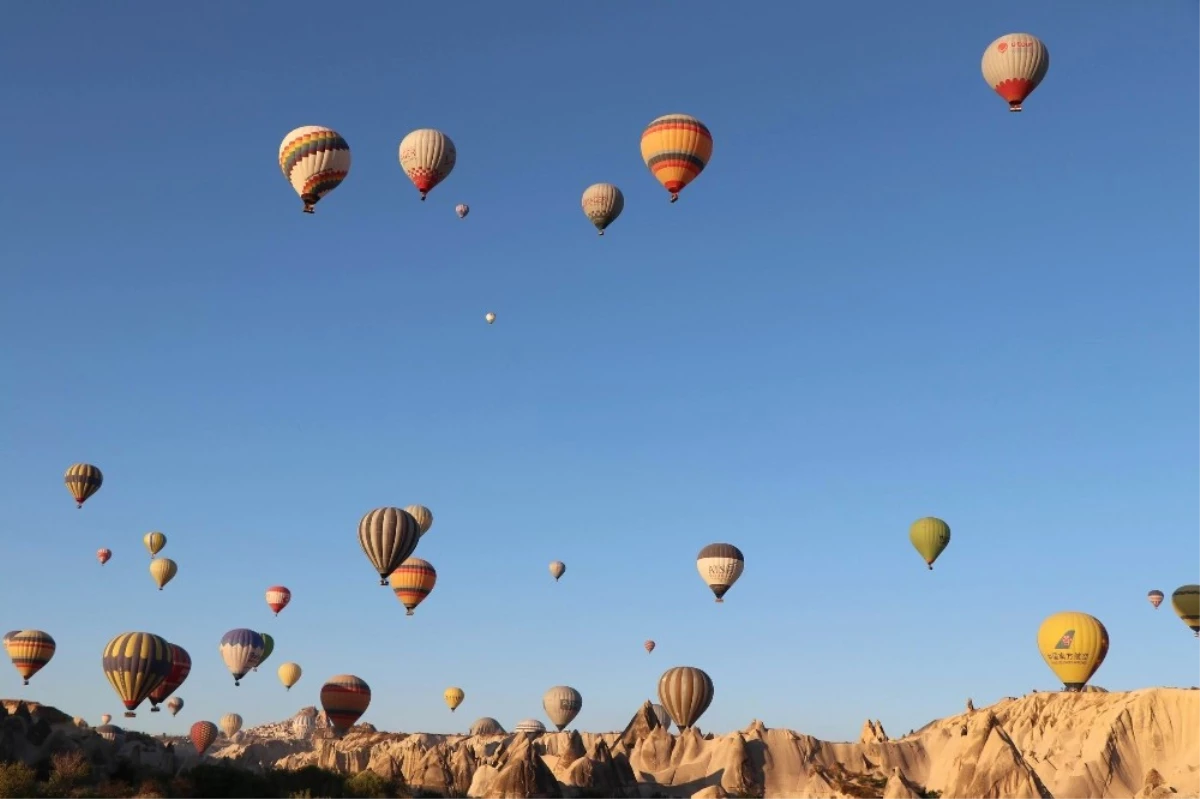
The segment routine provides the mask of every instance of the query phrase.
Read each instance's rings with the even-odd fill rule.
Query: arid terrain
[[[203,757],[204,761],[224,761],[248,770],[297,769],[313,765],[348,774],[369,770],[403,785],[415,796],[518,797],[745,797],[1056,797],[1135,797],[1149,799],[1200,797],[1200,690],[1153,688],[1129,692],[1033,693],[938,720],[906,736],[890,739],[878,721],[867,720],[858,743],[825,742],[788,729],[768,729],[757,721],[735,733],[670,733],[659,725],[648,701],[636,712],[625,731],[610,733],[577,732],[459,736],[378,732],[369,725],[358,725],[341,739],[333,739],[319,712],[307,707],[291,719],[242,731],[231,740],[222,736]],[[114,743],[54,708],[5,700],[6,716],[0,720],[0,758],[36,764],[63,750],[83,750],[97,769],[117,768],[120,761],[169,773],[185,772],[201,761],[185,738],[153,738],[130,731]]]

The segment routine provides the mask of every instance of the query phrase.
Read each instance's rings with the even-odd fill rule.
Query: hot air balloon
[[[240,685],[240,679],[256,665],[260,662],[265,646],[265,642],[260,634],[250,629],[239,628],[228,631],[222,638],[219,645],[219,651],[227,667],[233,675],[235,686]]]
[[[184,700],[179,697],[171,697],[165,705],[172,716],[176,716],[181,711],[184,706]]]
[[[1195,633],[1196,637],[1200,637],[1200,585],[1192,584],[1179,587],[1172,593],[1172,606],[1179,618]]]
[[[275,645],[273,637],[264,632],[260,634],[264,642],[263,651],[253,666],[253,670],[257,671],[259,665],[260,665],[272,654]]]
[[[455,209],[457,216],[461,219],[465,218],[469,214],[470,210],[469,206],[465,204],[458,204]]]
[[[493,324],[496,319],[496,314],[492,312],[488,312],[485,316],[485,320],[489,325]]]
[[[243,719],[238,713],[228,713],[221,717],[219,724],[221,729],[227,737],[232,739],[241,729],[243,725]]]
[[[581,200],[582,209],[587,217],[597,229],[600,236],[604,235],[604,230],[617,219],[623,210],[624,204],[623,195],[619,188],[612,184],[606,183],[596,183],[588,187],[583,193]]]
[[[423,537],[428,532],[432,525],[433,521],[433,515],[430,509],[422,505],[410,505],[404,509],[417,521],[419,528],[419,535]]]
[[[101,721],[101,725],[106,725],[110,723],[112,718],[111,714],[106,713],[101,715],[100,719]]]
[[[406,511],[393,507],[381,507],[364,514],[359,524],[358,535],[360,545],[380,577],[380,585],[388,585],[388,577],[415,549],[420,537],[418,522]]]
[[[390,583],[396,597],[407,608],[406,615],[414,615],[415,608],[422,603],[435,586],[437,574],[433,566],[422,558],[409,557],[389,577]]]
[[[1156,590],[1152,590],[1146,595],[1149,601],[1155,609],[1158,609],[1164,599],[1164,595],[1162,591]]]
[[[153,531],[146,534],[143,539],[144,546],[149,552],[152,559],[164,548],[167,542],[166,536],[162,532]]]
[[[1015,33],[1002,36],[991,43],[985,51],[980,65],[986,82],[1008,103],[1010,112],[1021,112],[1022,103],[1037,87],[1045,77],[1049,66],[1048,48],[1036,37],[1026,33]]]
[[[28,686],[30,678],[41,670],[53,657],[56,651],[56,642],[49,634],[38,630],[22,630],[8,632],[3,641],[6,652],[16,669],[23,679],[23,684]]]
[[[1061,612],[1053,615],[1044,620],[1038,631],[1037,644],[1042,657],[1063,683],[1066,691],[1081,691],[1103,662],[1109,647],[1109,638],[1105,626],[1095,617],[1079,612]]]
[[[505,731],[498,721],[491,717],[481,717],[474,722],[469,730],[469,735],[476,736],[503,735]]]
[[[217,738],[219,731],[216,725],[208,721],[198,721],[192,725],[189,732],[189,736],[198,755],[202,756]]]
[[[125,734],[124,730],[117,726],[109,724],[105,724],[95,729],[96,733],[103,739],[118,746],[124,740]]]
[[[703,171],[712,155],[713,141],[709,130],[700,120],[685,114],[670,114],[656,118],[648,125],[642,134],[640,147],[643,160],[654,176],[670,192],[672,204],[677,201],[679,193]]]
[[[453,713],[465,698],[465,693],[461,688],[455,687],[449,687],[444,692],[444,701]]]
[[[300,666],[292,661],[281,664],[277,671],[278,677],[287,690],[288,690],[298,682],[302,675],[302,670]]]
[[[399,144],[399,161],[402,169],[420,192],[420,199],[424,201],[428,192],[447,178],[456,164],[456,149],[450,138],[440,131],[433,129],[418,129],[407,134]]]
[[[82,508],[84,502],[99,490],[103,482],[103,475],[100,469],[94,465],[83,463],[76,463],[68,467],[64,475],[64,483],[74,498],[77,504],[77,508]]]
[[[190,655],[181,647],[175,644],[170,644],[171,668],[167,678],[154,689],[147,697],[151,704],[151,712],[159,712],[158,705],[167,700],[183,683],[190,673],[192,665]]]
[[[699,574],[716,597],[715,602],[722,603],[725,594],[741,576],[744,570],[744,555],[734,544],[715,543],[705,546],[698,555],[696,563]]]
[[[371,695],[371,691],[367,683],[357,676],[344,674],[332,677],[322,687],[320,693],[320,701],[331,725],[337,734],[342,735],[353,726],[369,706]]]
[[[575,689],[568,686],[554,686],[547,691],[543,698],[543,707],[549,719],[561,731],[577,716],[582,707],[582,695]]]
[[[112,553],[110,549],[105,548],[97,549],[97,558],[100,564],[103,565],[111,559]]]
[[[527,734],[535,737],[546,732],[545,724],[536,719],[524,719],[514,726],[514,732]]]
[[[291,599],[291,593],[289,589],[281,585],[277,585],[271,587],[266,590],[265,597],[266,602],[277,617],[279,612],[289,604]]]
[[[158,558],[152,560],[149,568],[150,574],[160,591],[176,576],[178,570],[177,565],[174,561],[168,558]]]
[[[130,632],[117,635],[105,646],[102,657],[102,667],[106,677],[126,707],[125,718],[136,717],[135,710],[161,683],[169,677],[173,666],[171,644],[163,637],[145,632]]]
[[[647,653],[652,653],[656,647],[656,643],[652,640],[646,640],[643,645]]]
[[[651,705],[651,709],[659,725],[668,731],[672,723],[672,719],[666,710],[661,704],[656,703]]]
[[[564,563],[556,560],[551,562],[549,565],[549,572],[555,580],[557,582],[566,571],[566,567]]]
[[[279,149],[279,162],[282,172],[304,203],[303,212],[312,214],[318,201],[342,183],[347,176],[351,165],[351,154],[349,146],[342,136],[330,128],[309,125],[296,128],[284,137]]]
[[[914,522],[910,527],[910,540],[913,546],[927,563],[929,570],[933,570],[933,563],[946,548],[951,539],[950,527],[942,520],[935,517],[924,517]]]
[[[714,688],[711,678],[702,670],[692,667],[673,667],[665,672],[660,678],[658,685],[658,694],[661,703],[670,717],[681,731],[694,725],[710,705],[714,695]]]

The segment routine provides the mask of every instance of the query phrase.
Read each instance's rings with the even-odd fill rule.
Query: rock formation
[[[293,769],[314,765],[350,774],[366,771],[402,781],[413,795],[485,797],[728,797],[885,797],[889,799],[928,797],[1118,797],[1148,799],[1200,797],[1200,691],[1179,689],[1149,689],[1133,692],[1035,693],[936,721],[899,740],[889,740],[878,720],[867,720],[859,743],[832,743],[755,721],[741,731],[703,736],[695,729],[671,736],[647,701],[621,733],[494,734],[483,736],[382,733],[362,724],[337,739],[314,708],[306,708],[290,720],[243,730],[239,742],[221,741],[204,757],[250,770]],[[94,762],[113,769],[121,759],[168,772],[188,769],[200,760],[182,739],[154,739],[129,730],[117,746],[51,707],[3,701],[0,705],[0,759],[38,763],[51,752],[74,748],[85,751]]]

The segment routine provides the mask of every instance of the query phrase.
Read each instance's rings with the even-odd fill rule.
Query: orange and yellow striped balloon
[[[641,134],[641,154],[646,165],[655,177],[670,193],[672,204],[676,201],[680,192],[702,172],[711,158],[713,147],[712,136],[707,127],[697,118],[684,114],[668,114],[653,120]]]
[[[403,562],[389,577],[390,584],[397,598],[407,609],[406,615],[413,615],[416,607],[421,604],[435,586],[437,575],[436,571],[430,563],[420,558],[410,557]]]
[[[56,649],[56,642],[49,634],[38,630],[22,630],[9,633],[4,639],[4,647],[14,666],[23,679],[25,685],[29,685],[29,679],[46,665],[54,656]]]
[[[367,683],[357,676],[344,674],[331,677],[322,687],[320,693],[320,701],[331,725],[338,734],[342,734],[351,728],[362,715],[370,704],[371,690]]]

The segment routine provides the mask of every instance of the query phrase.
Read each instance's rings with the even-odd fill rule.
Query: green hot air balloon
[[[911,525],[909,534],[911,543],[928,565],[929,570],[933,570],[933,564],[948,545],[951,539],[951,533],[949,525],[942,520],[935,517],[924,517],[916,521]]]
[[[274,640],[270,635],[264,632],[265,633],[260,633],[264,643],[263,651],[256,664],[252,670],[257,671],[259,665],[266,661],[273,651],[274,647]]]

